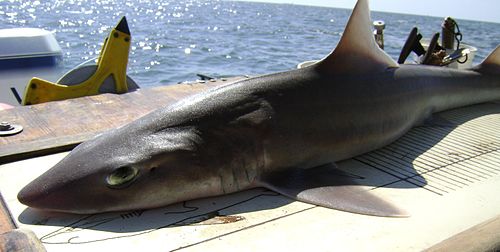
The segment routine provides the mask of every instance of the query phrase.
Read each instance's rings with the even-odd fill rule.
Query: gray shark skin
[[[358,0],[343,36],[335,50],[319,63],[306,68],[254,78],[219,87],[183,100],[173,105],[159,109],[125,126],[110,131],[80,145],[55,166],[23,188],[18,195],[19,202],[35,208],[74,213],[94,213],[159,207],[182,201],[231,193],[250,188],[263,186],[297,200],[335,209],[377,216],[407,216],[406,212],[360,188],[346,176],[328,164],[356,156],[382,147],[396,140],[413,127],[428,119],[433,113],[457,107],[500,99],[500,48],[496,49],[480,66],[470,70],[455,70],[446,68],[414,65],[399,65],[377,47],[372,34],[367,0]]]

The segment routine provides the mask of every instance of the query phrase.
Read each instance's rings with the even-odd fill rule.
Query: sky
[[[413,14],[431,16],[443,17],[450,16],[457,19],[464,19],[500,23],[500,0],[371,0],[370,3],[371,10],[378,11]],[[304,5],[325,6],[330,7],[347,8],[352,9],[357,0],[248,0],[251,1],[281,3],[290,3]]]

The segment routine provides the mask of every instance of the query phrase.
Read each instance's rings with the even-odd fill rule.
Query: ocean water
[[[330,8],[243,2],[217,1],[194,1],[98,0],[94,1],[78,0],[50,0],[46,1],[4,0],[0,2],[0,28],[27,27],[36,27],[54,31],[64,54],[62,67],[68,70],[85,61],[93,59],[98,55],[104,40],[111,28],[115,26],[123,15],[127,17],[132,36],[132,46],[129,58],[128,73],[141,87],[164,85],[197,79],[196,73],[201,73],[214,76],[251,75],[263,74],[292,69],[299,63],[303,61],[322,58],[336,46],[342,34],[351,10]],[[384,20],[386,24],[385,37],[386,51],[396,60],[409,32],[415,25],[428,40],[434,32],[440,32],[443,18],[372,12],[372,20]],[[469,21],[458,19],[464,42],[476,46],[479,50],[475,59],[475,63],[481,62],[500,42],[500,24]]]

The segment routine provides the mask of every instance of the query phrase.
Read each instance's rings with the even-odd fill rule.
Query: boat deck
[[[0,139],[0,190],[12,220],[6,212],[0,219],[0,233],[9,232],[13,226],[33,231],[48,251],[131,250],[184,250],[223,251],[236,248],[242,251],[286,250],[291,251],[357,251],[361,250],[380,251],[454,250],[453,246],[465,250],[469,249],[500,248],[500,134],[500,103],[487,103],[443,112],[441,116],[454,123],[458,127],[416,127],[400,139],[382,149],[341,162],[338,167],[354,176],[365,177],[358,182],[368,190],[406,210],[412,215],[407,218],[388,218],[368,216],[338,211],[294,201],[270,191],[259,188],[221,197],[196,200],[157,209],[92,215],[74,215],[36,211],[19,203],[16,198],[17,192],[26,184],[64,157],[68,152],[49,154],[65,150],[102,131],[128,122],[158,107],[213,86],[229,83],[233,80],[164,87],[121,95],[102,95],[0,111],[0,120],[23,124],[25,131],[20,135]],[[70,122],[60,118],[76,118]]]

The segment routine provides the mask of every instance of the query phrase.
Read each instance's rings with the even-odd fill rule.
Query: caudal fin
[[[482,63],[473,69],[474,70],[481,73],[490,74],[500,75],[500,46],[498,46]]]

